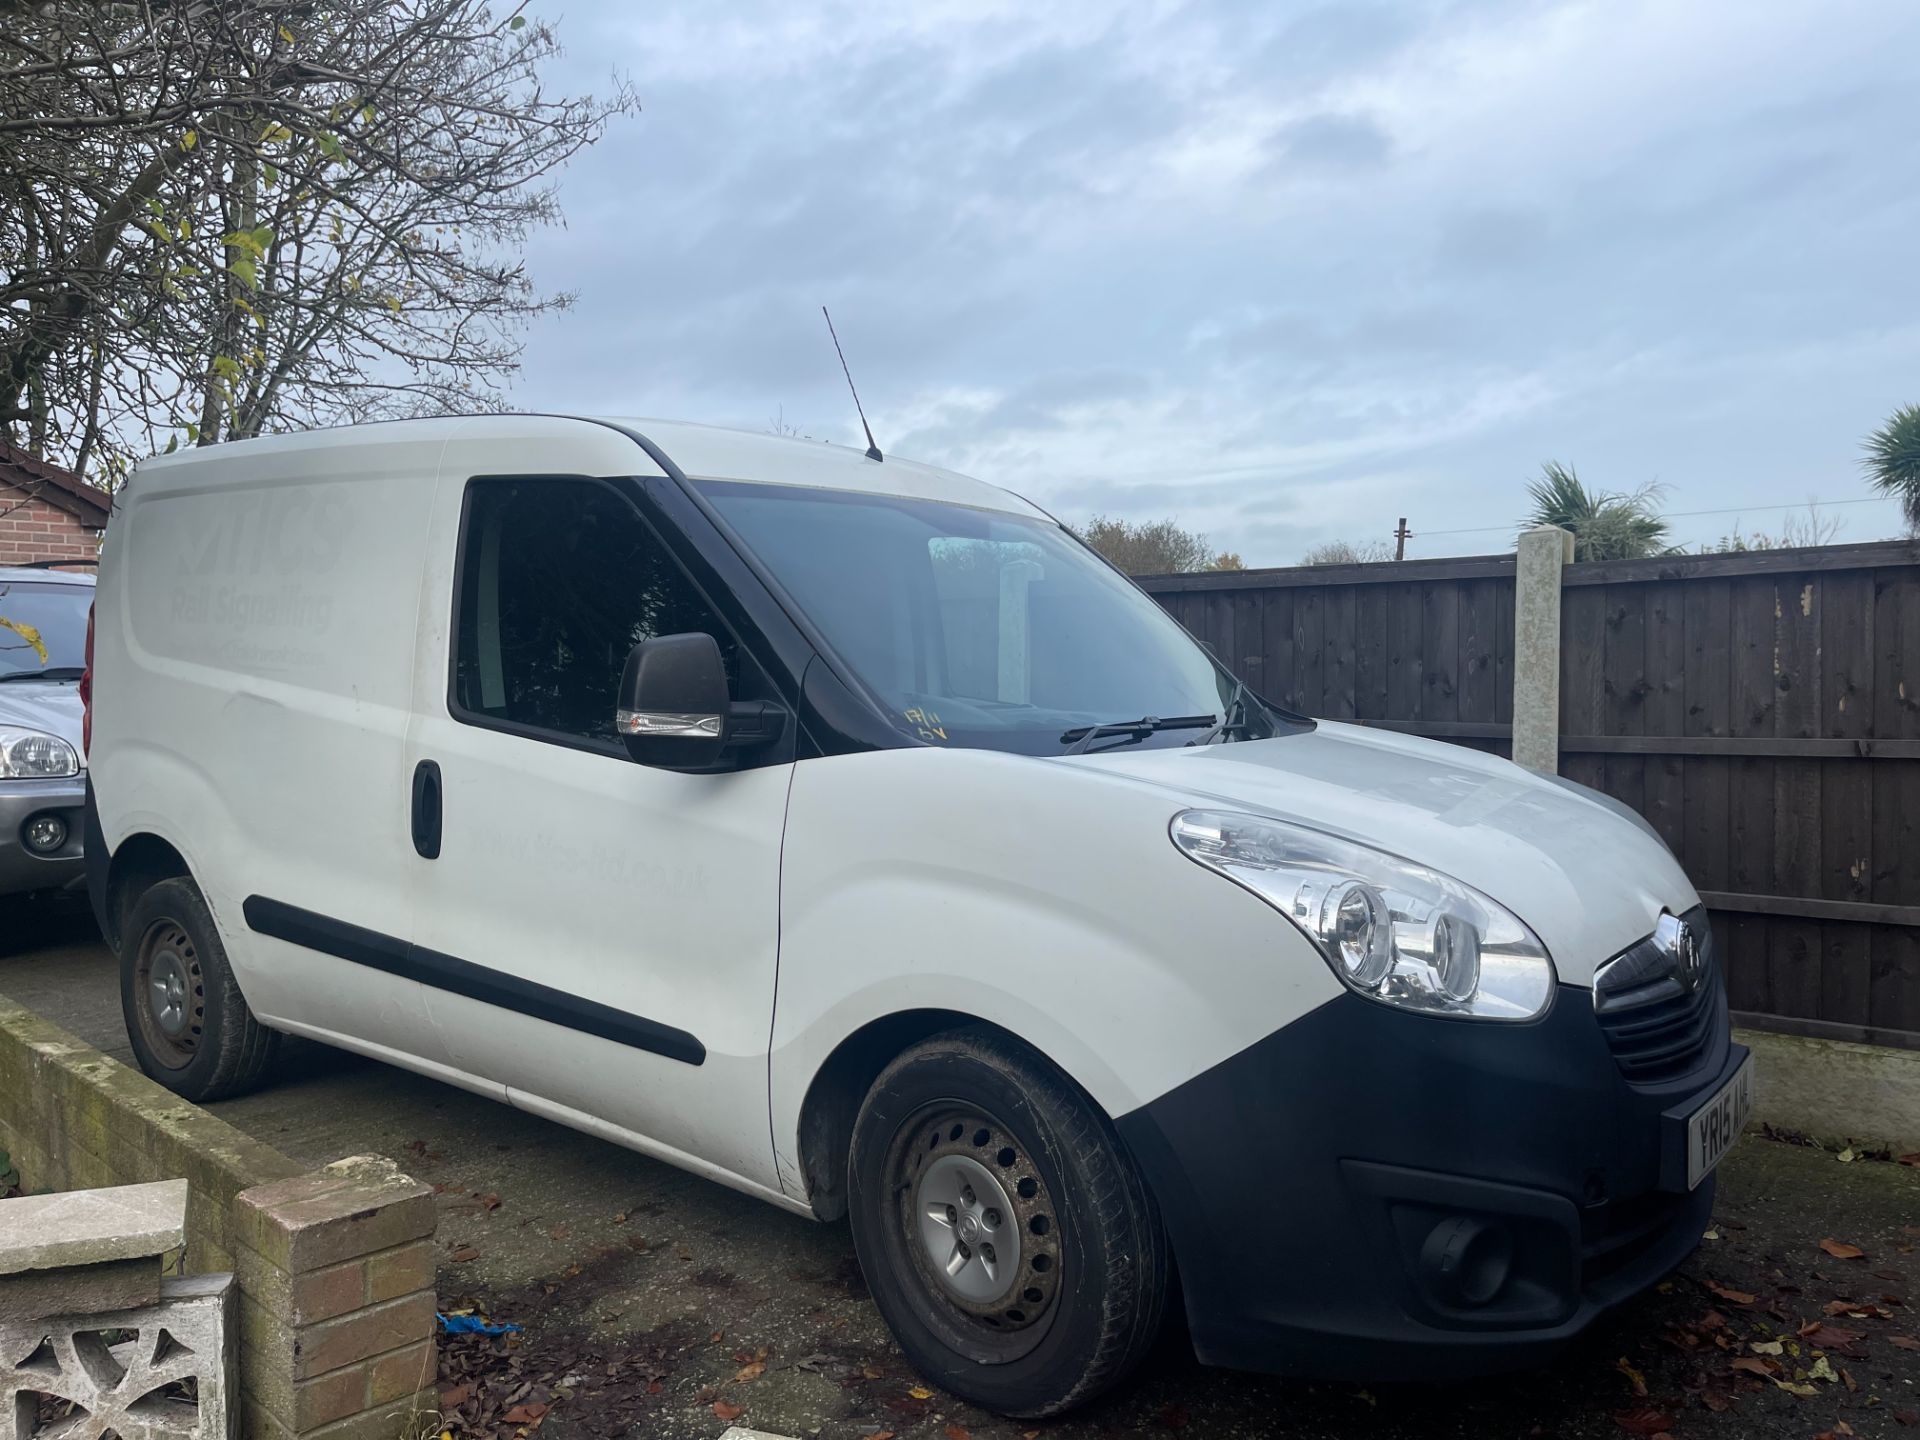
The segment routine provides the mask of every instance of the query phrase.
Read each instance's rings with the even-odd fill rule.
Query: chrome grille
[[[1601,966],[1595,977],[1594,1002],[1599,1024],[1623,1074],[1633,1083],[1656,1083],[1687,1073],[1698,1064],[1713,1040],[1720,982],[1705,908],[1697,908],[1680,917],[1665,915],[1655,933]]]

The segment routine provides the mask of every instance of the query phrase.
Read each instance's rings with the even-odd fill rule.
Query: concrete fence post
[[[1558,773],[1562,570],[1573,558],[1574,535],[1564,529],[1543,525],[1522,533],[1517,548],[1514,633],[1512,758],[1518,765],[1549,775]]]

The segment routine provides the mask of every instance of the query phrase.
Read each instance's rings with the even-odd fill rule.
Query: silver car
[[[95,583],[91,575],[35,567],[0,567],[0,896],[83,887],[82,822],[86,778],[79,683],[84,672],[86,632]]]

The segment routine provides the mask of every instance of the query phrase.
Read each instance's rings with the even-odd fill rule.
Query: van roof
[[[645,436],[690,478],[739,480],[798,485],[955,502],[1031,515],[1043,515],[1033,504],[1009,491],[949,470],[889,455],[884,461],[874,461],[863,451],[836,444],[692,422],[644,418],[593,417],[605,423]]]
[[[890,456],[880,463],[847,446],[691,422],[646,418],[536,414],[493,414],[472,416],[386,421],[259,437],[173,453],[141,463],[142,472],[163,472],[204,460],[270,455],[288,457],[333,448],[352,448],[403,440],[483,445],[536,439],[549,443],[570,424],[588,427],[609,440],[605,426],[643,438],[687,477],[807,486],[951,502],[1045,519],[1044,512],[1008,490],[941,468]]]

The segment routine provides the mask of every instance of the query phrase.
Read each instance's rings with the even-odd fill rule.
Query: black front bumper
[[[1716,1018],[1697,1065],[1662,1085],[1628,1085],[1596,1022],[1590,991],[1561,986],[1546,1017],[1523,1026],[1446,1020],[1400,1011],[1349,993],[1117,1122],[1161,1204],[1179,1265],[1195,1349],[1206,1363],[1321,1378],[1371,1381],[1457,1377],[1514,1368],[1549,1356],[1610,1307],[1661,1279],[1695,1248],[1710,1218],[1714,1180],[1685,1189],[1685,1117],[1736,1071],[1747,1052],[1730,1041],[1723,996],[1713,996]]]

